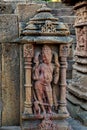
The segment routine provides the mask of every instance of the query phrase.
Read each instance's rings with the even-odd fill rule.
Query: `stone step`
[[[73,10],[71,9],[73,8],[61,8],[57,9],[52,9],[52,14],[54,14],[56,16],[73,16],[74,14]]]
[[[70,92],[74,95],[79,98],[87,101],[87,91],[85,89],[85,92],[81,92],[83,91],[73,85],[72,87],[72,85],[68,85],[67,88],[69,92]]]
[[[0,127],[0,130],[21,130],[20,126],[2,126],[4,127]]]
[[[64,4],[60,2],[48,2],[47,5],[48,7],[53,8],[59,9],[62,8],[72,8],[72,6],[67,6]]]
[[[58,17],[60,21],[68,24],[74,24],[76,16],[60,16]]]
[[[67,100],[71,102],[72,104],[76,106],[76,105],[80,106],[83,110],[87,111],[87,105],[84,100],[82,100],[76,97],[72,94],[70,92],[68,93],[67,94]]]

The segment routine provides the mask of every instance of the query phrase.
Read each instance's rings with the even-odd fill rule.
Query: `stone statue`
[[[34,94],[33,92],[34,98],[34,113],[36,109],[37,110],[38,106],[41,110],[38,109],[37,114],[39,111],[39,115],[41,112],[45,114],[46,113],[52,113],[52,110],[53,104],[56,104],[52,101],[55,100],[56,102],[56,99],[53,99],[57,97],[53,96],[53,90],[52,88],[56,85],[57,85],[59,78],[59,70],[58,55],[57,57],[56,53],[52,53],[52,52],[49,46],[45,45],[42,48],[42,50],[41,55],[38,51],[37,55],[36,53],[34,59],[35,66],[33,68],[33,78],[35,82],[34,83]],[[52,60],[53,54],[55,58],[54,57],[54,62],[55,62],[53,65]],[[41,56],[41,62],[39,59],[40,55]]]

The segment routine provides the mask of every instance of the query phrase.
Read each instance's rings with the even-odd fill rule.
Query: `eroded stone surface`
[[[41,6],[41,4],[34,4],[30,3],[32,4],[18,4],[17,8],[16,9],[16,13],[18,14],[19,22],[28,22],[30,18],[34,16],[38,8],[39,9]]]
[[[20,72],[19,74],[20,69],[18,68],[20,68],[19,63],[20,59],[19,61],[19,48],[17,44],[13,45],[12,45],[8,43],[9,44],[3,44],[2,47],[2,76],[3,74],[2,79],[2,98],[3,106],[2,119],[2,123],[3,127],[5,125],[19,125],[20,117],[20,86],[19,82],[20,84],[19,78],[20,80]]]
[[[9,42],[14,41],[14,38],[15,40],[18,36],[18,17],[16,15],[10,14],[11,15],[7,14],[9,15],[2,14],[4,15],[0,15],[0,42]]]

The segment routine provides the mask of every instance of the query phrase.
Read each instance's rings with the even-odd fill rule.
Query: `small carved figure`
[[[82,51],[80,50],[85,50],[86,48],[86,33],[85,28],[78,28],[77,33],[77,39],[78,43],[77,46],[77,50]]]
[[[35,56],[34,60],[35,64],[34,69],[33,67],[34,73],[33,78],[35,82],[34,88],[36,97],[34,95],[34,99],[37,100],[40,106],[42,112],[45,113],[52,113],[53,99],[52,91],[52,87],[51,84],[53,80],[54,84],[57,84],[58,83],[59,75],[59,65],[58,61],[57,56],[56,57],[54,53],[55,59],[55,65],[51,63],[52,61],[52,52],[50,48],[48,46],[44,45],[42,49],[42,53],[41,54],[42,58],[42,62],[40,63],[39,59],[40,53],[37,53]],[[54,73],[54,77],[53,75]]]

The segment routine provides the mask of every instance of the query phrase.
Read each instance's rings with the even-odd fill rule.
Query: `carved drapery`
[[[31,44],[24,44],[24,62],[25,76],[25,85],[24,83],[25,91],[25,98],[24,109],[24,113],[30,113],[31,114],[32,113],[32,109],[31,96],[31,86],[32,88],[31,79],[31,73],[32,67],[31,66],[32,62],[31,62],[33,55],[33,45]]]

